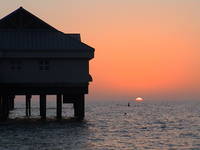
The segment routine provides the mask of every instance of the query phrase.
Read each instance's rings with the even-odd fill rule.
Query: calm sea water
[[[39,112],[38,101],[34,101],[32,104],[32,112],[33,116],[30,120],[24,119],[24,102],[20,101],[16,104],[16,109],[11,113],[10,118],[17,118],[9,120],[5,123],[0,123],[0,150],[61,150],[68,149],[77,150],[81,149],[88,150],[129,150],[138,149],[138,150],[147,149],[200,149],[200,102],[138,102],[131,102],[131,106],[129,108],[126,101],[116,102],[106,101],[108,102],[86,102],[86,117],[84,122],[76,122],[72,120],[68,119],[58,122],[53,119],[56,113],[55,106],[55,102],[48,102],[47,115],[49,119],[45,122],[40,121],[38,118]],[[73,116],[73,109],[72,105],[63,105],[63,116]]]

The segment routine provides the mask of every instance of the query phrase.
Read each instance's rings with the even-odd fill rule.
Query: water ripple
[[[199,108],[200,104],[199,102],[192,102],[188,103],[182,102],[153,102],[131,103],[131,107],[127,107],[127,102],[88,102],[86,106],[86,119],[82,122],[78,122],[72,119],[65,119],[62,121],[56,121],[55,118],[56,111],[54,105],[50,103],[47,109],[48,120],[44,122],[39,119],[39,109],[37,105],[33,105],[32,113],[33,115],[31,118],[27,119],[24,115],[25,110],[20,103],[15,111],[11,113],[11,119],[4,123],[0,123],[0,150],[33,150],[37,149],[42,150],[61,150],[68,149],[77,150],[81,149],[88,150],[114,150],[119,149],[128,150],[139,149],[137,150],[146,149],[200,149],[200,112]],[[63,115],[67,118],[73,116],[73,108],[70,106],[64,106]]]

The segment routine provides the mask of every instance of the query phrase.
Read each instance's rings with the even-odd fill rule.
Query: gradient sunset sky
[[[200,100],[200,8],[200,0],[31,0],[1,0],[0,7],[0,16],[1,18],[21,6],[56,28],[66,33],[81,33],[82,41],[90,45],[96,49],[95,54],[95,58],[90,63],[90,73],[93,77],[93,81],[90,85],[90,92],[86,99],[93,100],[131,100],[138,96],[142,97],[146,100]]]

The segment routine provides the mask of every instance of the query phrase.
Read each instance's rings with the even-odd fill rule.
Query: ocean
[[[3,123],[0,123],[0,150],[135,150],[151,149],[162,150],[169,149],[200,150],[200,102],[196,101],[177,102],[167,101],[157,101],[151,102],[147,101],[139,102],[132,101],[129,108],[128,106],[128,101],[99,101],[98,102],[90,101],[86,101],[86,116],[84,122],[79,122],[69,118],[73,116],[73,106],[64,104],[63,107],[63,115],[65,118],[61,121],[56,121],[55,117],[56,113],[55,105],[55,101],[48,101],[47,106],[47,121],[41,121],[39,118],[39,112],[38,101],[32,101],[32,117],[28,119],[25,116],[24,101],[17,101],[15,110],[11,112],[9,120]]]

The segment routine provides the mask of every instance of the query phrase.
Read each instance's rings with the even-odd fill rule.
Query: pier
[[[94,56],[94,48],[82,42],[80,34],[75,33],[66,34],[56,29],[23,8],[21,7],[10,14],[4,17],[0,21],[0,40],[1,38],[0,48],[0,121],[8,120],[10,111],[14,110],[15,106],[15,97],[19,95],[25,95],[25,114],[27,118],[31,116],[31,103],[33,95],[39,95],[40,107],[40,116],[42,120],[45,120],[47,115],[46,111],[47,95],[56,95],[56,119],[62,119],[62,105],[66,103],[71,103],[74,107],[74,117],[79,120],[83,120],[85,115],[85,94],[88,94],[88,86],[92,79],[91,75],[89,73],[89,62]]]
[[[70,97],[65,94],[66,95],[61,94],[57,94],[56,97],[56,117],[58,120],[62,119],[62,106],[63,102],[65,103],[72,103],[74,107],[74,115],[75,119],[79,120],[83,120],[85,111],[84,110],[84,104],[85,98],[84,100],[84,95],[79,95],[72,97],[75,99],[70,99],[72,98],[70,95]],[[14,104],[15,102],[15,96],[6,94],[0,96],[0,121],[4,121],[8,119],[10,111],[13,111],[15,106]],[[39,103],[40,101],[39,110],[41,119],[44,120],[46,119],[46,111],[47,95],[45,94],[40,94],[39,97]],[[26,117],[31,117],[31,99],[32,95],[31,94],[27,94],[25,97],[25,112],[24,112]],[[63,97],[65,97],[65,100],[63,101]]]

